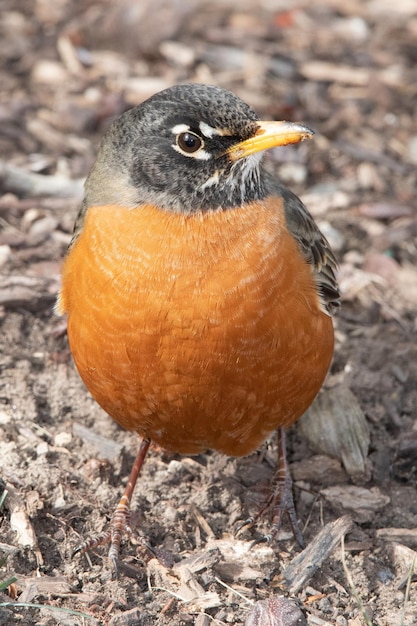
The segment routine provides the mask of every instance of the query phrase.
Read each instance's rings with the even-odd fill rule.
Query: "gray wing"
[[[340,305],[340,292],[336,278],[337,262],[328,242],[319,229],[311,215],[298,197],[286,188],[271,178],[270,187],[273,193],[282,197],[284,202],[284,210],[288,228],[298,244],[301,251],[307,262],[311,264],[322,304],[327,313],[334,314]]]

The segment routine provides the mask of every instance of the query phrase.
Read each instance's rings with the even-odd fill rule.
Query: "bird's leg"
[[[134,489],[145,458],[150,445],[150,439],[142,439],[135,461],[131,470],[125,490],[114,512],[110,522],[110,528],[106,531],[98,536],[87,541],[75,550],[74,554],[86,552],[100,545],[110,543],[110,547],[108,555],[117,573],[117,559],[119,555],[121,540],[124,533],[130,536],[132,535],[132,530],[130,526],[130,504]]]
[[[272,492],[267,504],[268,508],[271,507],[273,518],[272,516],[271,538],[275,538],[281,527],[284,514],[287,512],[294,536],[300,546],[304,548],[304,541],[302,533],[298,523],[294,502],[292,487],[292,479],[288,464],[286,450],[286,430],[282,427],[278,429],[278,465],[271,482],[271,486]]]
[[[304,548],[304,540],[298,522],[294,502],[292,488],[292,480],[288,464],[286,453],[286,437],[285,428],[278,428],[278,465],[271,482],[269,495],[257,513],[240,525],[237,532],[248,526],[253,526],[264,513],[268,510],[271,510],[272,524],[270,533],[260,541],[270,541],[274,539],[281,528],[284,514],[288,514],[294,536],[301,547]]]
[[[137,480],[148,450],[150,445],[150,439],[142,439],[138,452],[131,470],[125,490],[113,514],[110,525],[110,547],[108,555],[116,570],[116,563],[119,555],[121,539],[124,533],[132,536],[132,530],[130,524],[130,503]]]

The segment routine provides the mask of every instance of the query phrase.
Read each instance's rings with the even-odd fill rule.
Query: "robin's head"
[[[168,88],[128,111],[112,123],[103,139],[97,159],[86,183],[86,204],[122,204],[133,207],[143,203],[156,205],[170,211],[192,213],[199,211],[225,209],[238,206],[266,196],[260,164],[262,151],[271,147],[299,142],[313,132],[301,125],[284,122],[262,122],[251,108],[237,96],[219,87],[195,84],[186,84]]]

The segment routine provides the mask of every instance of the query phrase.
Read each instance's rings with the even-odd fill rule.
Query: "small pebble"
[[[59,432],[54,438],[54,445],[60,447],[64,447],[68,445],[72,440],[72,434],[68,432]]]
[[[404,602],[404,593],[401,591],[397,591],[394,596],[395,600],[398,604],[398,605],[402,605]]]
[[[11,422],[12,420],[12,418],[10,414],[3,410],[0,410],[0,425],[4,425]]]
[[[172,474],[176,474],[182,471],[182,464],[181,462],[174,459],[175,460],[171,460],[167,468],[167,473]]]
[[[33,66],[31,79],[35,83],[48,84],[56,86],[58,84],[62,84],[68,80],[68,73],[62,64],[55,61],[47,60],[38,60]]]
[[[195,52],[193,48],[177,41],[165,41],[160,44],[160,51],[167,60],[181,67],[190,67],[195,61]]]
[[[362,42],[367,40],[369,36],[369,28],[367,22],[361,17],[355,16],[340,19],[336,21],[333,28],[341,37],[358,42]]]
[[[363,162],[358,165],[357,169],[357,173],[359,185],[361,189],[374,189],[376,185],[377,172],[374,164],[367,162]]]
[[[195,622],[195,626],[210,626],[211,622],[211,618],[206,614],[200,613],[196,618]]]
[[[377,577],[379,581],[386,585],[390,583],[394,577],[394,573],[387,567],[385,567],[380,569],[377,573]]]
[[[171,524],[175,523],[178,519],[178,509],[174,507],[170,506],[166,506],[164,509],[163,513],[164,519],[166,524]]]
[[[26,210],[22,218],[22,226],[27,228],[37,220],[40,219],[40,214],[41,216],[39,209],[35,208],[31,208],[27,210]]]
[[[12,255],[10,246],[6,244],[2,245],[0,245],[0,267],[4,266],[11,258]]]
[[[30,229],[30,236],[38,236],[50,233],[51,232],[56,229],[58,225],[58,221],[53,216],[47,216],[34,221]]]
[[[330,613],[334,610],[328,598],[326,597],[325,597],[320,599],[318,606],[321,611],[325,613]]]
[[[47,442],[46,441],[42,441],[37,445],[36,450],[37,455],[40,456],[47,454],[49,450],[49,446]]]

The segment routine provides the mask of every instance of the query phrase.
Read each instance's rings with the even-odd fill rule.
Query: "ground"
[[[417,543],[417,288],[416,214],[417,164],[417,11],[413,0],[379,1],[268,2],[220,0],[93,2],[3,0],[0,22],[0,474],[4,500],[0,512],[0,623],[54,625],[244,624],[256,601],[284,594],[302,609],[308,625],[412,625],[417,623],[416,553]],[[173,456],[155,448],[150,453],[134,499],[134,524],[157,552],[157,560],[138,544],[124,543],[117,581],[101,547],[88,556],[72,556],[73,549],[89,535],[104,529],[127,477],[137,446],[136,435],[120,430],[89,397],[72,364],[63,322],[53,312],[60,271],[80,198],[82,181],[93,161],[99,139],[110,119],[168,85],[186,81],[215,83],[235,91],[265,118],[303,121],[317,132],[313,141],[271,152],[266,165],[304,200],[332,244],[339,261],[342,308],[335,320],[336,349],[332,369],[314,408],[287,435],[297,509],[311,553],[302,553],[287,526],[272,545],[250,543],[267,531],[267,519],[235,536],[239,523],[256,510],[267,487],[276,454],[275,438],[249,457],[236,460],[208,452],[197,457]],[[283,616],[275,622],[253,617],[251,625],[303,623]]]

